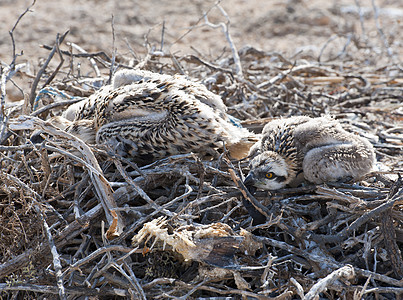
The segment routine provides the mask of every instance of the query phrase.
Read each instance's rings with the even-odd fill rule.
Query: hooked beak
[[[254,186],[256,181],[255,182],[254,174],[251,172],[250,172],[245,179],[243,183],[244,183],[245,187],[249,190],[249,192],[253,194],[256,190],[256,187]]]
[[[254,185],[255,181],[254,175],[251,171],[246,177],[243,183],[244,183],[244,185],[248,187],[249,186]]]
[[[262,214],[255,208],[251,202],[244,197],[242,197],[242,201],[244,206],[247,210],[249,214],[252,218],[253,220],[252,224],[253,226],[257,225],[262,224],[266,221],[266,217]],[[247,176],[244,181],[244,184],[247,189],[252,195],[256,192],[257,188],[254,185],[256,181],[255,180],[253,172],[250,172]]]

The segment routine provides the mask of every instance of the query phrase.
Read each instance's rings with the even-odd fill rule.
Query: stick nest
[[[245,297],[264,299],[314,298],[320,296],[329,299],[371,297],[392,298],[402,292],[403,199],[402,164],[403,117],[401,68],[393,64],[378,68],[360,66],[366,57],[355,59],[345,55],[321,64],[308,57],[294,61],[277,53],[265,52],[249,47],[240,50],[235,60],[233,54],[213,61],[193,55],[177,56],[151,51],[141,60],[121,56],[109,57],[105,53],[85,54],[59,49],[63,35],[50,50],[49,62],[60,58],[60,67],[45,66],[36,78],[34,87],[23,102],[6,104],[2,93],[3,109],[0,154],[0,295],[7,298],[15,295],[36,298],[43,294],[73,298],[81,296],[140,298],[168,298]],[[181,73],[201,82],[224,99],[230,114],[241,120],[242,125],[258,133],[271,118],[301,115],[316,116],[331,114],[348,129],[368,138],[375,146],[379,169],[366,176],[361,182],[318,186],[310,185],[271,192],[258,192],[254,197],[266,207],[269,218],[265,224],[252,228],[250,217],[242,205],[243,188],[240,183],[248,167],[247,161],[230,161],[224,151],[217,159],[207,160],[192,154],[174,156],[140,167],[100,146],[89,146],[44,121],[60,113],[67,105],[88,95],[107,82],[110,68],[118,65],[122,68],[135,66],[161,73]],[[38,145],[29,141],[33,131],[41,129],[46,139]],[[10,73],[3,69],[3,84]],[[82,70],[74,69],[80,62]]]

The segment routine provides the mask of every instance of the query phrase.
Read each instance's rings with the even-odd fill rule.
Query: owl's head
[[[244,182],[245,186],[252,186],[256,188],[267,190],[276,190],[284,187],[290,182],[291,182],[294,176],[294,172],[290,169],[285,159],[275,152],[271,151],[264,151],[253,158],[249,163],[250,171],[246,178]]]

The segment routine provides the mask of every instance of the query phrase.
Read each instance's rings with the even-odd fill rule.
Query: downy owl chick
[[[306,180],[316,184],[328,182],[335,182],[350,179],[356,180],[372,170],[375,160],[375,155],[373,147],[369,141],[342,128],[339,122],[329,117],[323,117],[313,118],[302,116],[275,120],[270,122],[264,127],[261,139],[250,149],[250,171],[245,180],[245,185],[267,190],[275,190],[296,182],[298,175],[302,175]]]

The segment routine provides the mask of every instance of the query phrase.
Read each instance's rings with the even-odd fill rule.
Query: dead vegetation
[[[81,46],[68,43],[68,33],[57,36],[54,45],[45,46],[50,55],[42,65],[23,101],[16,103],[6,102],[5,84],[18,72],[24,74],[24,66],[13,61],[1,69],[0,152],[0,297],[5,299],[74,298],[80,297],[149,299],[226,297],[260,299],[396,299],[403,293],[403,265],[401,252],[403,243],[403,164],[403,71],[398,58],[382,36],[376,42],[388,62],[380,67],[373,49],[374,41],[355,39],[355,47],[346,47],[336,55],[295,59],[249,47],[238,50],[231,39],[228,16],[221,10],[225,22],[215,25],[204,19],[206,26],[222,29],[231,49],[231,54],[214,61],[194,55],[177,56],[148,47],[145,57],[125,57],[115,53],[88,53]],[[342,121],[346,128],[368,138],[376,148],[378,169],[359,182],[283,189],[272,193],[260,192],[250,196],[242,184],[243,174],[247,173],[247,161],[230,161],[225,152],[216,160],[204,160],[195,154],[186,154],[167,158],[141,167],[101,146],[89,145],[47,123],[49,117],[60,113],[66,106],[87,96],[109,80],[108,75],[117,68],[135,67],[165,73],[181,73],[201,82],[224,99],[230,114],[240,119],[243,126],[258,132],[270,118],[282,116],[331,114]],[[241,201],[245,195],[267,216],[267,223],[254,227]],[[30,137],[34,130],[42,130],[46,139],[40,144],[31,143]]]

